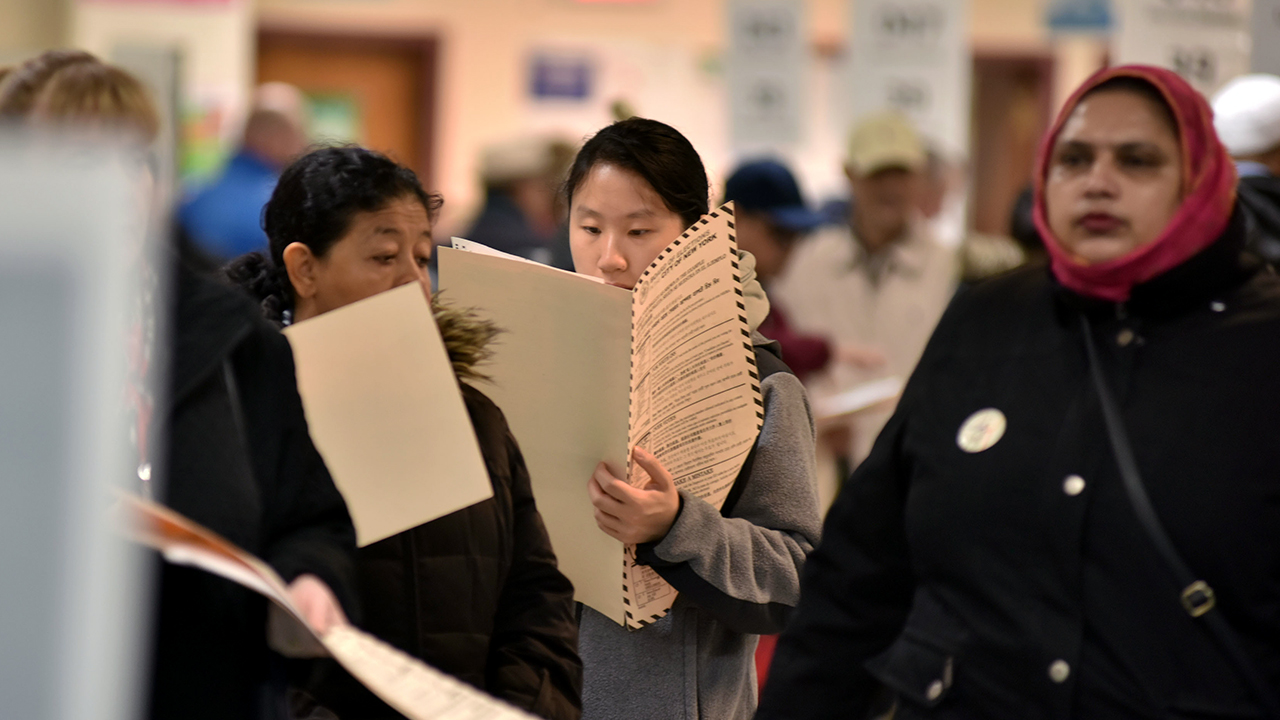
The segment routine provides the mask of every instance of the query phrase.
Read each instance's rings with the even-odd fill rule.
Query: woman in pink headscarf
[[[1280,441],[1280,281],[1245,250],[1243,221],[1236,207],[1234,168],[1216,136],[1206,101],[1172,72],[1132,65],[1099,72],[1074,93],[1046,138],[1036,169],[1036,222],[1051,256],[1051,269],[1027,269],[981,284],[957,297],[939,325],[896,410],[867,461],[852,475],[828,517],[821,546],[808,558],[799,607],[779,646],[757,718],[866,717],[878,698],[897,701],[897,718],[1280,718]]]

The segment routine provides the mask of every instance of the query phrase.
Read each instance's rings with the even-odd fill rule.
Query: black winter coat
[[[870,458],[851,476],[825,522],[822,545],[808,558],[797,612],[778,646],[758,718],[858,718],[866,711],[878,679],[897,693],[901,718],[1259,718],[1260,711],[1204,626],[1182,609],[1177,585],[1143,530],[1125,494],[1089,372],[1079,315],[1087,315],[1154,507],[1186,562],[1217,591],[1218,608],[1242,636],[1255,664],[1274,687],[1280,687],[1280,384],[1280,281],[1243,251],[1243,224],[1238,214],[1224,237],[1191,260],[1134,290],[1130,302],[1119,305],[1086,299],[1063,289],[1042,269],[1024,270],[980,285],[957,297],[945,314]],[[958,431],[971,413],[995,407],[1007,416],[1007,431],[992,447],[972,454],[958,448]]]
[[[1269,175],[1247,175],[1240,178],[1238,188],[1241,205],[1247,217],[1247,240],[1250,247],[1267,261],[1273,264],[1280,264],[1280,178]]]
[[[177,274],[168,406],[156,410],[168,422],[158,490],[165,504],[267,561],[286,581],[308,572],[325,580],[350,614],[355,535],[348,511],[311,439],[297,390],[291,351],[285,337],[262,320],[256,306],[246,297],[183,265]],[[177,720],[286,717],[284,678],[274,677],[282,660],[266,648],[266,599],[239,585],[196,569],[163,565],[160,574],[149,716]]]
[[[556,559],[536,504],[523,458],[499,408],[479,391],[462,383],[463,395],[493,487],[495,497],[360,549],[358,563],[360,601],[364,611],[364,629],[437,668],[544,718],[575,719],[581,715],[582,666],[577,651],[578,631],[574,613],[572,583],[557,570]],[[402,717],[331,662],[324,679],[312,689],[317,700],[344,720]]]

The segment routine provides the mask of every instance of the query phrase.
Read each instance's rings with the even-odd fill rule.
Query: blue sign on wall
[[[531,94],[536,99],[559,99],[584,100],[590,97],[593,72],[593,65],[590,58],[559,55],[540,54],[533,57],[531,68]]]
[[[1047,25],[1052,31],[1108,31],[1112,28],[1113,18],[1109,0],[1050,0],[1046,16]]]

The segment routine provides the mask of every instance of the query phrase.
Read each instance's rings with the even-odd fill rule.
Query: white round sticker
[[[957,445],[964,451],[970,453],[979,453],[992,447],[1001,439],[1007,427],[1007,420],[1005,415],[996,408],[987,408],[978,411],[969,416],[960,427],[957,437]]]

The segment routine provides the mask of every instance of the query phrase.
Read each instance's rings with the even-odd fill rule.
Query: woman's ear
[[[294,242],[287,245],[283,252],[284,265],[296,298],[300,300],[312,298],[316,293],[316,278],[317,262],[309,247],[299,242]]]

